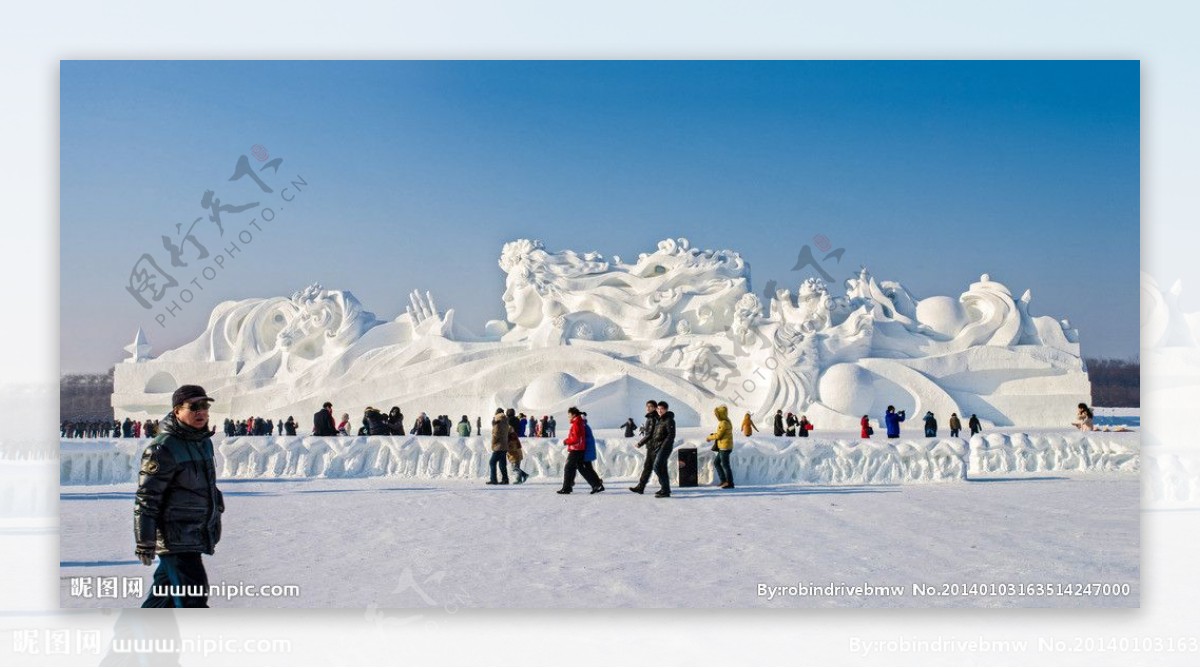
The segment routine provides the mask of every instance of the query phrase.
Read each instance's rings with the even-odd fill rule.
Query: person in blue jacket
[[[884,421],[886,426],[887,438],[898,438],[900,435],[900,422],[904,421],[906,416],[903,410],[896,412],[895,407],[890,404],[886,410]]]
[[[591,428],[587,421],[587,412],[581,412],[581,416],[583,421],[585,436],[585,447],[584,462],[581,468],[591,471],[596,480],[600,481],[598,487],[594,487],[591,493],[596,493],[605,491],[603,481],[596,472],[592,463],[596,458],[596,442]],[[586,473],[583,477],[587,478]]]

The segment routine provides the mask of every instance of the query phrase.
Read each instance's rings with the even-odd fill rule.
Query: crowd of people
[[[391,407],[387,414],[372,406],[368,406],[364,411],[360,425],[355,431],[348,413],[343,413],[339,421],[335,423],[332,402],[325,402],[320,410],[314,414],[312,436],[367,436],[374,435],[457,436],[461,437],[482,436],[482,418],[477,417],[473,426],[467,415],[463,415],[456,424],[448,415],[439,415],[432,418],[423,411],[406,430],[404,415],[398,406]],[[554,437],[556,432],[556,422],[553,416],[543,416],[539,421],[536,417],[514,412],[513,431],[521,438],[529,437],[542,438]],[[290,415],[288,421],[293,421]]]
[[[123,420],[97,419],[83,419],[65,420],[60,423],[60,438],[153,438],[159,431],[159,420],[134,421],[127,417]]]
[[[312,436],[384,435],[451,436],[466,437],[483,435],[482,419],[477,417],[473,425],[466,414],[455,424],[448,415],[429,416],[422,411],[406,431],[404,417],[399,407],[393,406],[387,414],[371,406],[365,408],[360,426],[356,429],[351,425],[349,413],[343,413],[335,423],[332,403],[326,402],[313,418]],[[160,431],[159,420],[133,420],[127,417],[123,420],[83,418],[65,420],[60,423],[60,438],[154,438]],[[251,416],[241,420],[224,418],[222,431],[225,436],[296,436],[300,426],[293,416],[276,419]],[[553,415],[531,416],[510,409],[504,413],[516,438],[556,438],[556,421]],[[816,429],[807,416],[781,410],[774,414],[772,434],[777,437],[806,438]],[[889,405],[881,421],[888,439],[900,438],[900,424],[906,420],[906,412]],[[1083,431],[1096,431],[1093,411],[1086,403],[1080,403],[1072,426]],[[649,414],[640,429],[631,416],[622,426],[625,438],[635,438],[635,431],[644,439],[653,420]],[[938,420],[931,410],[923,416],[924,437],[938,437]],[[964,425],[957,413],[952,411],[947,422],[951,438],[959,438]],[[750,412],[745,412],[740,430],[747,438],[759,431]],[[869,439],[875,434],[869,415],[862,415],[860,422],[860,438]],[[971,414],[967,423],[970,437],[982,432],[982,423],[975,414]],[[717,420],[729,421],[727,414]]]

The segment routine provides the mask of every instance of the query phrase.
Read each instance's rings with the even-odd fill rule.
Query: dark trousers
[[[654,472],[660,484],[660,492],[670,493],[670,481],[668,467],[668,461],[673,450],[673,446],[661,447],[658,450],[654,459]]]
[[[726,483],[733,484],[733,478],[730,463],[731,450],[718,450],[714,464],[717,474],[721,483]]]
[[[493,451],[489,462],[490,472],[490,481],[497,482],[497,467],[499,467],[502,476],[501,481],[508,482],[507,452],[503,451]]]
[[[202,553],[182,553],[167,555],[159,555],[159,564],[153,576],[150,594],[140,607],[147,608],[180,608],[191,607],[208,608],[207,599],[208,579],[202,560]]]
[[[601,481],[595,471],[590,462],[584,462],[584,451],[568,451],[567,459],[565,467],[563,489],[571,492],[573,488],[577,471],[593,488],[601,486]]]
[[[934,429],[926,428],[925,431],[925,436],[928,437],[936,437],[936,430]]]
[[[956,438],[959,436],[959,429],[951,429],[951,437]]]
[[[647,484],[654,469],[654,463],[657,455],[658,447],[654,445],[647,445],[646,448],[645,458],[640,476],[636,486],[639,489],[644,489]]]

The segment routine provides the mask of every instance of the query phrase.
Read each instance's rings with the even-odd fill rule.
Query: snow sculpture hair
[[[624,339],[660,339],[675,331],[712,334],[731,324],[734,305],[748,290],[748,268],[738,253],[730,251],[703,251],[692,249],[686,239],[661,241],[655,253],[641,255],[635,264],[606,261],[599,253],[546,252],[541,242],[522,239],[505,244],[498,264],[507,273],[504,303],[508,320],[515,326],[505,340],[531,339],[535,329],[551,344],[578,337],[599,340]]]
[[[296,308],[296,314],[278,334],[279,347],[286,352],[307,359],[313,359],[323,355],[326,346],[344,349],[363,335],[370,327],[379,324],[373,313],[365,311],[356,298],[348,292],[327,290],[317,283],[294,294],[290,299]]]

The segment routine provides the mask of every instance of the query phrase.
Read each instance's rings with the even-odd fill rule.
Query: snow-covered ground
[[[367,607],[399,624],[408,618],[387,608],[580,607],[1136,607],[1139,602],[1139,473],[1142,455],[1138,426],[1130,433],[997,429],[970,439],[920,439],[908,424],[901,440],[863,442],[852,432],[818,432],[810,439],[737,438],[733,460],[736,490],[711,487],[711,455],[702,441],[706,429],[679,430],[683,444],[699,448],[701,485],[660,500],[627,492],[643,455],[615,430],[599,430],[599,470],[609,490],[593,496],[581,480],[572,496],[559,496],[563,446],[555,439],[525,439],[528,484],[486,487],[487,445],[483,439],[387,437],[358,438],[266,437],[218,439],[220,482],[227,502],[223,540],[214,556],[206,557],[211,583],[300,586],[297,597],[213,599],[214,607]],[[140,578],[146,589],[153,569],[139,565],[132,554],[131,527],[137,460],[146,440],[63,440],[61,456],[61,599],[64,607],[133,607],[141,602],[137,595],[112,599],[71,595],[72,578]],[[806,592],[796,585],[874,587],[871,595],[846,590]],[[1128,590],[1128,595],[1083,595],[1088,584]],[[914,595],[913,586],[931,586],[933,594]],[[1136,408],[1118,417],[1139,420]]]
[[[560,481],[536,478],[521,486],[486,486],[480,481],[416,481],[390,478],[221,480],[227,504],[223,539],[214,556],[206,558],[211,583],[300,586],[300,597],[212,600],[216,607],[375,607],[379,608],[570,607],[1137,607],[1139,599],[1139,477],[1125,474],[999,476],[935,485],[740,485],[732,491],[708,487],[677,489],[669,500],[627,492],[628,480],[606,479],[608,491],[590,496],[582,484],[572,496],[555,495]],[[134,484],[63,487],[61,497],[61,590],[63,607],[136,606],[140,600],[71,597],[71,577],[142,577],[147,588],[152,570],[137,563],[132,553],[131,520]],[[1129,585],[1126,596],[1007,595],[955,595],[954,587],[1049,584],[1055,587],[1088,583]],[[791,586],[799,584],[901,586],[900,595],[759,595],[759,586]],[[912,596],[913,584],[930,585],[947,596]]]

